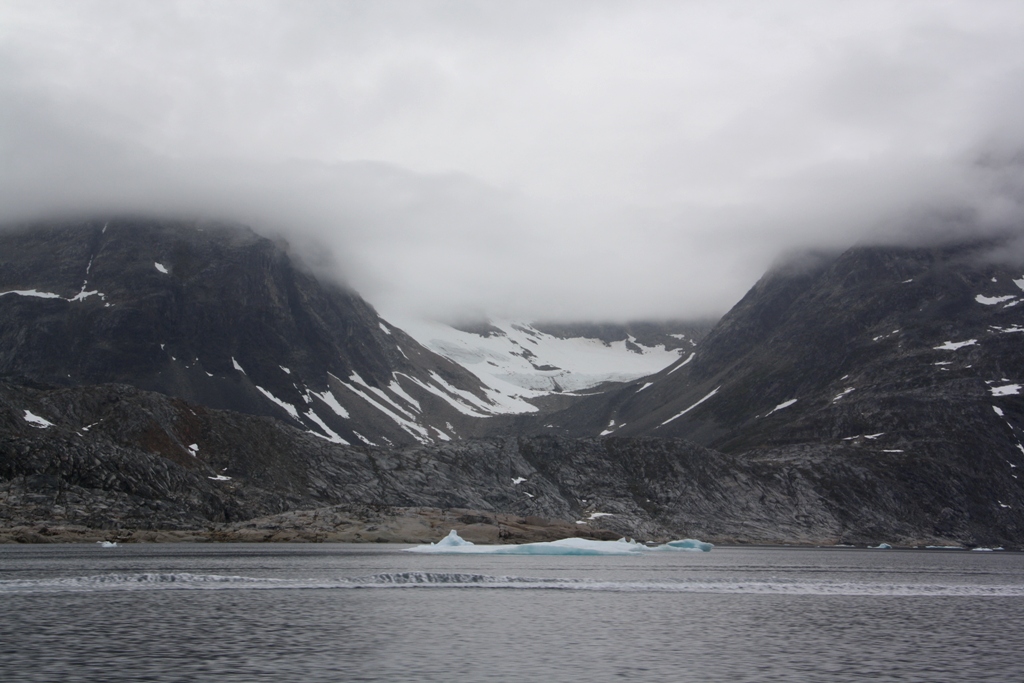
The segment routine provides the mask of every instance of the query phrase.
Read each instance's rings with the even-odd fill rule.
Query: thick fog
[[[728,309],[778,255],[802,248],[840,248],[860,241],[907,240],[1020,227],[1024,210],[1024,2],[647,2],[641,1],[391,2],[58,2],[1,0],[0,16],[0,221],[74,214],[133,212],[232,219],[287,236],[307,260],[338,275],[380,308],[435,316],[508,315],[533,319],[637,319],[712,316]]]

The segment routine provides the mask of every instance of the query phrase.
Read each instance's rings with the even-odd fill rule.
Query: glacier
[[[661,551],[709,552],[714,545],[694,539],[684,539],[672,541],[662,545],[650,547],[632,540],[604,541],[580,538],[567,538],[554,541],[529,543],[518,545],[477,545],[460,537],[453,528],[446,537],[436,543],[408,548],[404,552],[435,554],[482,554],[505,555],[548,555],[581,556],[610,555],[616,556],[637,555]]]

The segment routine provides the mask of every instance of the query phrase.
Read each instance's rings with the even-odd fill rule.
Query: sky
[[[798,251],[1016,228],[1024,224],[1024,5],[1016,0],[871,2],[574,0],[317,2],[260,0],[183,2],[0,0],[0,221],[126,212],[236,220],[267,234],[284,234],[307,263],[349,284],[381,310],[448,319],[485,316],[543,320],[629,321],[722,315],[782,255]]]

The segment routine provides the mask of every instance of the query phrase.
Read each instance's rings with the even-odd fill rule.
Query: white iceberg
[[[653,551],[688,551],[707,552],[714,548],[712,544],[690,539],[672,541],[663,545],[651,547],[624,538],[617,541],[603,541],[580,538],[569,538],[548,542],[540,542],[517,545],[477,545],[461,538],[454,528],[445,538],[435,543],[407,548],[406,552],[437,554],[484,554],[507,555],[582,555],[590,556],[599,555],[637,555]]]

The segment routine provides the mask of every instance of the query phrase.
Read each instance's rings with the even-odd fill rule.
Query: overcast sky
[[[336,271],[378,307],[434,315],[508,315],[526,318],[616,320],[714,315],[729,309],[779,254],[798,248],[829,247],[950,229],[977,231],[1021,224],[1024,193],[1024,1],[916,2],[540,1],[180,2],[0,1],[0,219],[9,220],[69,211],[148,211],[238,219],[265,231],[285,231],[301,249],[318,240],[328,245]]]

